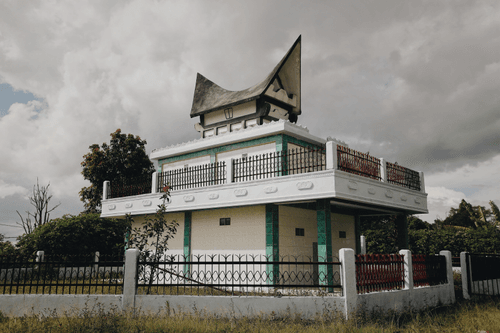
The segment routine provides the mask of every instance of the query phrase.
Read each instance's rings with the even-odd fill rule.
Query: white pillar
[[[366,255],[366,240],[364,235],[361,235],[360,237],[360,241],[361,253],[359,254]]]
[[[122,307],[123,311],[132,311],[135,306],[135,297],[137,289],[137,269],[138,259],[140,251],[137,249],[128,249],[125,254],[124,280],[123,290]]]
[[[157,193],[158,183],[157,171],[152,173],[151,193]]]
[[[326,144],[326,169],[328,170],[337,169],[338,162],[337,159],[337,146],[335,142],[331,141],[327,141]]]
[[[233,176],[234,172],[233,165],[234,165],[233,163],[234,159],[232,158],[228,161],[229,163],[226,167],[227,173],[226,171],[227,180],[226,178],[226,183],[229,184],[233,182]]]
[[[467,262],[466,264],[467,256],[467,252],[461,252],[460,255],[461,271],[462,285],[463,295],[464,299],[469,299],[471,298],[469,292],[468,286],[468,282],[470,275],[470,273],[467,268]]]
[[[422,193],[425,193],[425,187],[424,176],[424,172],[419,172],[420,182],[420,189]]]
[[[102,200],[106,200],[108,199],[108,195],[109,191],[110,181],[104,181],[103,184],[103,191]]]
[[[413,290],[414,285],[413,278],[412,255],[411,252],[412,251],[403,249],[399,251],[399,254],[404,256],[404,274],[405,284],[404,289],[411,290],[409,291]]]
[[[446,250],[442,250],[439,254],[446,257],[446,266],[448,285],[449,300],[451,303],[455,303],[455,293],[454,288],[453,271],[452,260],[452,256],[451,252]]]
[[[386,163],[385,160],[383,158],[380,158],[380,173],[381,181],[386,183],[387,179]]]
[[[339,259],[341,263],[341,282],[343,290],[343,295],[345,299],[345,311],[346,319],[357,310],[357,295],[356,280],[355,257],[354,250],[349,248],[342,248],[339,252]]]

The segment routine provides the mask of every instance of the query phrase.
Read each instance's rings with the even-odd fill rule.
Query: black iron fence
[[[341,145],[337,145],[337,166],[339,170],[370,178],[378,180],[381,180],[380,171],[380,161],[378,158],[371,156],[367,153],[362,153]]]
[[[445,256],[439,255],[422,255],[412,254],[413,276],[413,282],[415,287],[424,286],[430,286],[442,284],[447,283],[447,279],[446,260]]]
[[[152,181],[152,175],[142,177],[130,178],[119,180],[115,180],[110,182],[110,186],[108,190],[108,195],[107,199],[115,198],[151,193]]]
[[[500,255],[496,254],[476,254],[466,253],[465,258],[468,286],[468,293],[472,295],[500,295]]]
[[[286,151],[270,153],[240,158],[233,160],[233,182],[241,182],[290,175],[321,171],[326,169],[325,148],[319,148],[314,149],[308,148],[298,148]]]
[[[366,293],[385,290],[402,289],[404,286],[404,256],[397,254],[371,254],[366,255],[356,255],[356,281],[358,293]]]
[[[332,261],[327,263],[315,261],[311,257],[295,256],[286,256],[275,262],[271,256],[257,255],[195,255],[191,257],[178,256],[171,256],[160,262],[147,261],[143,260],[139,261],[139,271],[138,294],[181,294],[204,295],[301,295],[318,295],[335,292],[341,293],[340,272],[340,261]]]
[[[0,256],[0,294],[121,294],[123,286],[123,269],[124,261],[122,256],[119,261],[116,257],[110,257],[103,255],[99,257],[99,262],[95,262],[95,256],[47,256],[43,258],[35,256]]]
[[[399,165],[388,162],[386,162],[387,182],[393,184],[398,185],[412,190],[421,191],[420,182],[420,177],[419,173],[413,170],[403,167]]]
[[[220,162],[171,170],[166,171],[158,174],[158,183],[157,192],[161,192],[164,187],[168,185],[171,191],[194,188],[224,184],[226,183],[226,165],[224,161]]]

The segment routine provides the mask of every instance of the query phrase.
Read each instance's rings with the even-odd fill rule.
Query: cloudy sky
[[[18,1],[2,0],[0,7],[0,233],[14,238],[23,230],[15,227],[17,213],[31,209],[27,198],[38,176],[41,184],[50,183],[54,204],[62,203],[52,216],[56,217],[67,213],[78,214],[83,208],[77,193],[87,184],[80,175],[82,158],[91,144],[109,141],[109,134],[118,128],[146,139],[148,151],[199,137],[193,127],[196,120],[189,117],[197,71],[228,90],[240,90],[260,82],[283,56],[298,36],[302,35],[302,114],[297,121],[319,137],[331,136],[347,142],[351,148],[424,172],[430,213],[421,217],[431,223],[436,217],[445,218],[450,206],[456,206],[464,198],[474,204],[486,205],[490,199],[500,203],[500,1],[490,1],[179,1]]]

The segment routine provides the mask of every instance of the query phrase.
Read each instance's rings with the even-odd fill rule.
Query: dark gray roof
[[[300,103],[300,71],[301,37],[300,35],[288,52],[268,76],[261,82],[249,88],[239,91],[230,91],[222,88],[205,77],[198,73],[195,88],[192,107],[190,116],[195,117],[223,108],[247,102],[256,99],[263,94],[274,80],[279,77],[287,93],[297,95],[298,100],[297,107],[292,111],[297,114],[301,114]]]

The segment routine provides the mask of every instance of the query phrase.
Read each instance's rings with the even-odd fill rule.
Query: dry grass
[[[375,313],[368,315],[361,315],[347,321],[335,313],[327,313],[313,320],[304,320],[297,316],[291,315],[279,316],[260,316],[252,318],[237,318],[233,317],[225,318],[207,315],[200,312],[195,315],[175,314],[125,314],[117,310],[105,311],[98,305],[79,314],[67,313],[63,316],[35,314],[18,318],[7,318],[0,316],[0,332],[7,332],[267,332],[378,332],[479,332],[484,331],[491,332],[500,332],[500,298],[488,298],[471,301],[460,301],[456,304],[451,306],[445,306],[418,312],[400,314],[392,313]]]

